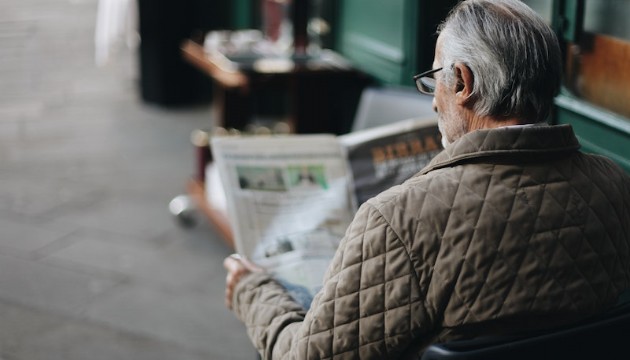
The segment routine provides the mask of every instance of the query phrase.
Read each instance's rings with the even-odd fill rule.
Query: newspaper
[[[212,137],[211,147],[224,192],[230,224],[233,228],[236,251],[271,272],[303,306],[308,307],[313,295],[321,289],[324,273],[359,205],[371,197],[390,187],[401,183],[424,167],[441,148],[436,120],[409,120],[341,136],[324,135]]]
[[[334,135],[290,135],[275,137],[220,137],[212,139],[212,150],[226,195],[228,214],[234,233],[236,250],[259,265],[270,270],[285,283],[300,284],[308,294],[314,294],[319,290],[324,272],[353,216],[353,209],[349,191],[351,179],[341,145]]]
[[[424,119],[409,119],[340,136],[338,138],[346,153],[345,156],[353,178],[352,186],[354,203],[358,206],[370,198],[391,187],[400,184],[415,174],[428,164],[432,158],[442,150],[441,139],[436,119],[432,118]]]

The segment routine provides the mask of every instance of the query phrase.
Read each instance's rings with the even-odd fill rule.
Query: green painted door
[[[353,62],[356,66],[385,84],[392,85],[412,86],[411,77],[416,73],[430,67],[434,52],[436,27],[456,1],[452,0],[445,1],[397,0],[341,0],[339,4],[337,21],[334,26],[336,37],[336,49]]]

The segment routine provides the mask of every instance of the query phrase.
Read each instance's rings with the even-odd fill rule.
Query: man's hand
[[[262,272],[263,269],[237,254],[234,254],[227,257],[224,261],[223,265],[227,271],[226,282],[225,303],[228,308],[232,310],[232,299],[234,290],[237,284],[243,276],[252,272]]]

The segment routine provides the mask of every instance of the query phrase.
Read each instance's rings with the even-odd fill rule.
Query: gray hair
[[[479,115],[500,118],[515,117],[526,123],[543,122],[549,114],[553,103],[553,99],[560,89],[562,68],[560,50],[556,35],[538,14],[518,0],[466,0],[457,5],[438,29],[441,39],[441,62],[447,69],[456,62],[467,64],[474,76],[474,83],[472,95],[474,102],[474,109]],[[444,76],[445,80],[452,83],[454,79],[453,71],[446,71]]]

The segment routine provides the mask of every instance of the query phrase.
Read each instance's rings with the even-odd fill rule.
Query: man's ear
[[[471,100],[471,96],[473,91],[474,81],[474,75],[470,69],[466,64],[462,63],[455,63],[453,68],[456,78],[456,102],[460,105],[467,105]]]

